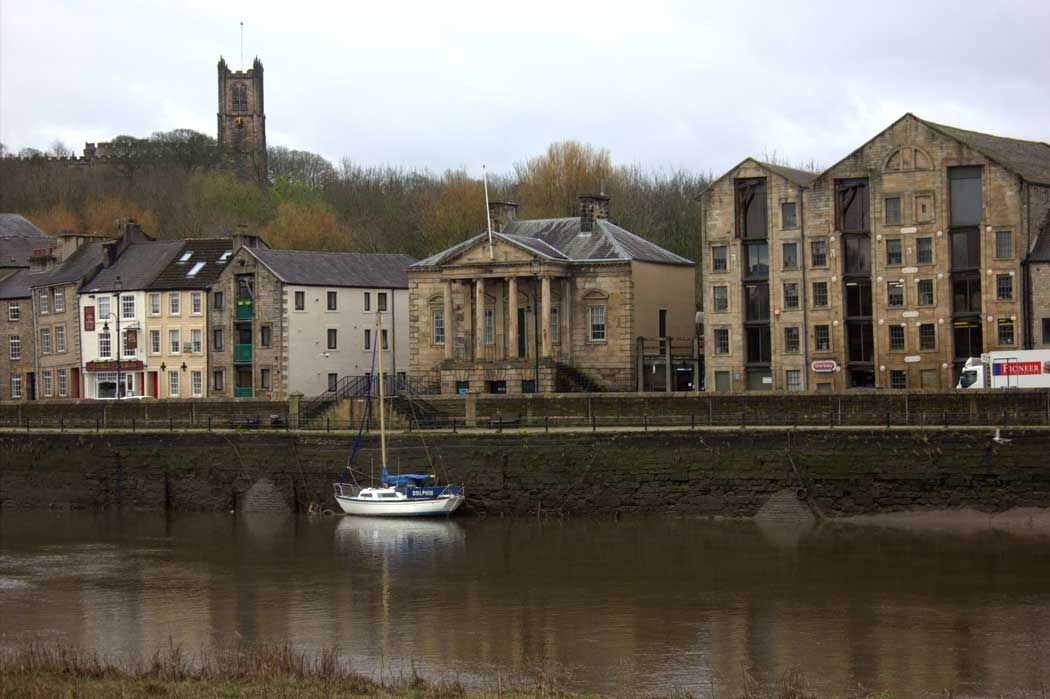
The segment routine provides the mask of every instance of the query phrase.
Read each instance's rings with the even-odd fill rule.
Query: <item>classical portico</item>
[[[632,244],[643,254],[666,256],[682,283],[666,287],[689,308],[679,315],[692,323],[693,264],[606,222],[607,197],[586,197],[589,215],[561,219],[515,220],[513,204],[493,202],[493,234],[483,233],[409,267],[411,345],[410,366],[413,375],[439,384],[443,393],[463,392],[508,393],[550,392],[570,374],[577,382],[601,382],[604,387],[632,387],[635,375],[634,350],[636,284],[631,280],[636,261],[624,251]]]

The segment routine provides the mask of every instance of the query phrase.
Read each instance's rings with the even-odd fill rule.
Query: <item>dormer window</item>
[[[187,274],[187,277],[191,278],[196,276],[199,272],[206,264],[203,260],[195,263],[191,269]]]

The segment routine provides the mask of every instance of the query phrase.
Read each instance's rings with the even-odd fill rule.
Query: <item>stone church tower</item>
[[[236,174],[239,178],[265,184],[268,180],[263,81],[263,65],[257,57],[254,61],[252,68],[246,71],[231,71],[221,56],[218,65],[218,143],[221,150],[224,167]]]

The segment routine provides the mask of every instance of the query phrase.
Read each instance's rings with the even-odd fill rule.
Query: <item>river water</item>
[[[31,639],[71,643],[116,659],[146,654],[174,643],[191,652],[262,642],[288,642],[307,651],[336,648],[356,669],[379,677],[411,673],[483,684],[495,676],[550,673],[573,690],[642,695],[685,689],[700,697],[730,695],[746,672],[768,682],[789,669],[801,669],[822,694],[837,697],[862,685],[901,697],[934,695],[950,689],[958,696],[1020,695],[1050,688],[1050,538],[995,532],[917,532],[839,525],[808,529],[788,525],[684,520],[592,521],[483,520],[389,521],[343,518],[257,518],[215,515],[4,513],[0,518],[0,644],[12,645]]]

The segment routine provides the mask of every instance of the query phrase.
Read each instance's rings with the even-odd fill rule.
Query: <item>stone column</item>
[[[571,278],[562,278],[561,304],[562,328],[560,335],[561,343],[561,353],[564,360],[571,360],[573,343],[572,340],[572,301]]]
[[[517,324],[518,308],[518,300],[517,281],[516,277],[509,277],[507,280],[508,306],[507,331],[508,342],[507,353],[508,358],[518,358],[518,328]]]
[[[300,405],[304,394],[300,392],[293,392],[288,395],[288,424],[291,429],[299,429]]]
[[[550,331],[551,295],[551,280],[549,276],[543,276],[541,279],[541,295],[542,299],[541,306],[542,310],[541,323],[542,358],[550,358],[552,351],[552,347]]]
[[[474,355],[475,361],[484,357],[484,321],[485,303],[484,278],[478,278],[475,282],[475,301],[476,309],[475,348]]]
[[[454,358],[455,330],[454,309],[452,291],[452,280],[445,280],[443,286],[443,309],[445,330],[444,359],[448,360]]]

